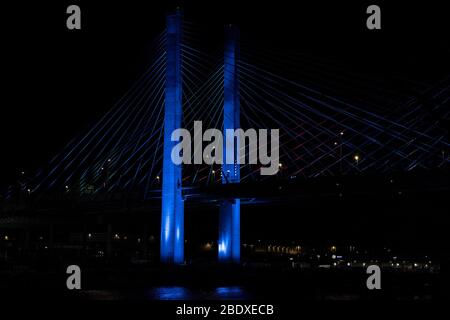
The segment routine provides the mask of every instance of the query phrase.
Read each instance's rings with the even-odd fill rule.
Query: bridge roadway
[[[243,205],[270,204],[280,204],[287,205],[301,202],[310,203],[327,199],[336,199],[381,198],[385,199],[402,197],[439,199],[447,196],[449,192],[449,173],[441,171],[408,174],[386,175],[385,176],[373,175],[338,177],[325,177],[305,179],[274,179],[261,182],[249,182],[238,184],[217,184],[204,187],[183,187],[183,194],[187,208],[218,206],[222,200],[232,198],[240,198]],[[22,225],[44,225],[49,221],[69,223],[77,220],[77,215],[120,215],[124,213],[132,213],[138,215],[159,212],[161,200],[161,190],[152,190],[147,196],[147,200],[142,200],[143,196],[140,192],[127,193],[98,194],[95,198],[77,197],[50,197],[45,200],[39,201],[28,200],[24,203],[0,203],[0,228]]]

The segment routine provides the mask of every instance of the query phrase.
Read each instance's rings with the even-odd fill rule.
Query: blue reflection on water
[[[192,299],[192,294],[187,288],[183,287],[171,286],[173,287],[157,287],[153,288],[150,292],[150,296],[152,299],[161,300],[183,300]]]
[[[235,286],[225,287],[225,286],[212,289],[206,289],[195,288],[195,289],[179,286],[163,286],[161,287],[155,287],[148,290],[146,296],[152,300],[193,300],[197,299],[216,300],[235,300],[250,299],[247,291],[241,287]]]
[[[239,299],[243,299],[247,298],[247,295],[243,288],[235,286],[231,286],[233,287],[220,287],[216,288],[214,294],[214,298],[219,299],[234,299],[232,300]]]

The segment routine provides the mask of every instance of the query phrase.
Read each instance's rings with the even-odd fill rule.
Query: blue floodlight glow
[[[171,140],[171,135],[174,130],[181,128],[182,116],[182,86],[181,63],[181,43],[182,15],[179,10],[176,13],[167,17],[167,45],[166,49],[167,55],[165,99],[163,164],[162,197],[161,233],[160,256],[161,262],[180,264],[184,262],[184,205],[182,197],[182,170],[181,165],[175,165],[171,158],[171,152],[176,143]]]
[[[221,204],[219,222],[219,244],[218,257],[221,262],[240,262],[240,199],[233,199],[231,200],[226,200]]]
[[[225,134],[227,129],[236,129],[240,128],[240,118],[239,83],[237,64],[237,60],[239,56],[239,50],[238,43],[239,33],[237,28],[233,26],[227,26],[225,31],[224,70],[224,102],[223,129]],[[240,199],[227,199],[221,204],[219,222],[219,244],[218,257],[220,262],[234,262],[238,263],[240,260]],[[239,155],[237,151],[240,147],[238,139],[232,143],[232,141],[227,141],[228,137],[224,140],[224,150],[223,155],[224,159],[222,167],[222,183],[240,183],[240,166],[237,161]],[[235,162],[228,165],[226,159],[228,152],[233,152]],[[235,150],[227,150],[227,146],[233,145]]]

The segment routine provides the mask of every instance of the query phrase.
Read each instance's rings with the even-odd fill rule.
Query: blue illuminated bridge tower
[[[182,12],[179,10],[167,17],[166,74],[165,97],[164,135],[162,199],[160,257],[162,263],[179,264],[184,263],[184,204],[182,194],[182,167],[173,163],[171,157],[172,148],[179,142],[171,141],[171,134],[176,129],[182,128],[182,74],[181,70]],[[225,29],[224,74],[224,114],[223,123],[224,137],[227,129],[235,129],[240,127],[239,83],[236,62],[239,56],[238,40],[239,36],[238,30],[235,26],[229,25]],[[220,262],[239,262],[240,258],[240,199],[228,199],[223,201],[220,207],[218,250],[218,257]],[[235,160],[233,164],[222,164],[222,184],[240,183],[240,165]],[[225,163],[228,152],[232,154],[233,158],[238,160],[239,141],[225,141],[223,157]],[[234,148],[227,147],[230,142],[234,142]]]
[[[182,19],[182,12],[177,9],[177,13],[167,16],[166,73],[164,132],[163,165],[162,198],[161,231],[160,246],[160,252],[161,262],[168,263],[180,264],[184,262],[184,205],[182,195],[182,167],[173,163],[171,159],[171,152],[176,143],[171,140],[171,135],[174,130],[182,127],[182,82],[181,59]]]
[[[232,135],[226,135],[226,130],[234,130],[240,128],[240,104],[239,89],[238,66],[237,62],[239,58],[239,32],[236,26],[230,25],[225,27],[224,73],[224,102],[223,117],[224,145],[222,172],[222,184],[240,183],[240,166],[238,162],[240,146],[240,141]],[[240,199],[231,198],[223,201],[220,208],[219,225],[218,254],[219,261],[224,262],[240,262]],[[234,163],[230,163],[226,161],[227,157],[234,159]]]

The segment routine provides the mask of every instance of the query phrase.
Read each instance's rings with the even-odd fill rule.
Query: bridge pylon
[[[160,255],[161,263],[180,264],[184,262],[184,204],[182,196],[182,166],[174,164],[171,158],[171,151],[177,142],[171,141],[171,135],[173,131],[182,127],[182,83],[181,56],[182,24],[183,16],[181,10],[178,9],[174,14],[168,14],[167,19],[166,70],[165,99],[164,134],[162,197],[161,228]]]
[[[239,157],[240,143],[239,139],[226,135],[227,130],[234,130],[240,128],[240,107],[239,84],[238,72],[239,48],[239,31],[237,27],[233,25],[226,25],[225,30],[224,67],[224,94],[223,117],[224,145],[222,172],[222,183],[240,183],[240,165],[238,161]],[[219,220],[218,257],[220,262],[232,262],[236,263],[240,262],[240,199],[232,198],[223,201],[220,207]],[[227,163],[227,157],[232,152],[235,163]]]

